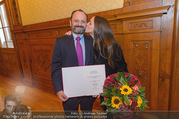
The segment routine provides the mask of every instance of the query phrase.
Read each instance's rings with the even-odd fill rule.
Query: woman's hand
[[[73,32],[69,31],[64,34],[70,36],[72,33]]]
[[[101,96],[99,95],[94,95],[91,97],[94,97],[97,98],[95,97],[99,98]]]

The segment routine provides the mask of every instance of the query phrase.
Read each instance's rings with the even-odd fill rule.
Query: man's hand
[[[65,101],[68,99],[66,95],[65,95],[63,91],[59,91],[58,93],[57,91],[57,95],[60,100]]]

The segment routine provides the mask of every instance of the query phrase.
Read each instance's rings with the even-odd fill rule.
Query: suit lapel
[[[85,65],[88,65],[89,63],[90,54],[91,54],[90,50],[90,46],[89,43],[90,45],[90,40],[85,36],[87,35],[84,35],[85,45]]]
[[[74,65],[78,65],[77,55],[76,52],[76,48],[75,47],[73,35],[72,35],[70,36],[69,37],[69,45],[70,47],[68,48],[72,50],[70,51],[72,56],[74,59],[70,59],[73,60],[74,64]]]

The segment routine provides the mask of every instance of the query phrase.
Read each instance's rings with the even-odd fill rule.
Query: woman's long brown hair
[[[109,23],[105,18],[99,16],[95,16],[94,23],[94,39],[93,44],[94,50],[98,52],[99,55],[106,59],[108,59],[108,63],[113,69],[114,67],[114,63],[113,58],[115,54],[116,57],[114,58],[118,58],[115,60],[121,60],[121,48],[120,46],[116,41],[114,37],[114,35]],[[95,56],[96,58],[96,53]]]

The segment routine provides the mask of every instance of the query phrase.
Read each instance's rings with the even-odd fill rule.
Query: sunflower
[[[142,100],[140,96],[138,96],[137,105],[138,103],[137,107],[140,107],[143,101]]]
[[[121,99],[119,97],[115,96],[112,97],[112,103],[111,101],[113,109],[115,106],[118,110],[118,107],[122,104],[123,104]]]
[[[132,89],[128,86],[127,85],[123,85],[121,89],[120,87],[121,93],[121,94],[128,95],[130,95],[132,93]]]

